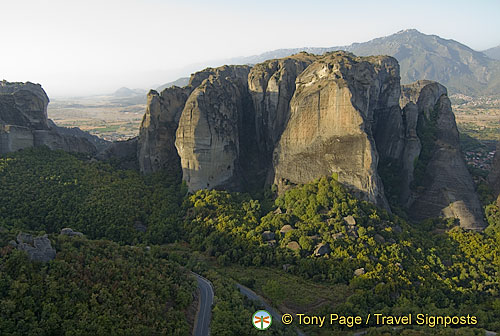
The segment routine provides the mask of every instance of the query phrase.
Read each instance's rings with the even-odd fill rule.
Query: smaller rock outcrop
[[[47,146],[51,149],[59,149],[67,151],[94,154],[98,148],[88,140],[94,138],[90,135],[83,136],[84,131],[73,129],[66,129],[56,126],[47,116],[47,108],[49,99],[45,92],[39,84],[28,83],[10,83],[3,80],[0,84],[0,154],[11,152],[26,148],[40,146]]]
[[[336,240],[344,238],[345,234],[344,236],[344,233],[340,232],[338,233],[336,233],[332,235],[332,237],[335,241]]]
[[[285,225],[284,224],[280,230],[280,234],[283,238],[284,237],[286,233],[291,231],[295,229],[290,225],[288,224]]]
[[[62,235],[66,235],[71,237],[76,236],[82,237],[83,235],[83,233],[72,230],[74,229],[68,228],[63,228],[60,233]]]
[[[365,269],[363,268],[359,268],[354,271],[354,276],[360,276],[364,274],[365,274]]]
[[[264,241],[268,241],[273,240],[275,239],[275,235],[274,232],[270,231],[264,231],[262,234],[262,238]]]
[[[287,248],[293,250],[293,251],[297,251],[301,249],[299,243],[295,241],[292,241],[287,244]]]
[[[52,246],[50,240],[46,234],[42,236],[37,237],[33,237],[32,235],[20,232],[17,237],[17,243],[16,248],[19,250],[26,251],[31,261],[48,262],[56,258],[56,250]]]
[[[320,243],[315,247],[314,254],[316,256],[323,256],[330,253],[331,251],[329,245],[324,243]]]
[[[354,217],[352,215],[348,215],[350,216],[347,216],[343,218],[346,224],[350,226],[352,226],[356,225],[356,221]]]

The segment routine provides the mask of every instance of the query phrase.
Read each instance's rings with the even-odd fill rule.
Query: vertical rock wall
[[[397,198],[415,219],[442,216],[459,218],[463,227],[477,229],[484,225],[478,200],[460,151],[458,133],[445,88],[438,83],[423,81],[401,87],[397,60],[388,56],[360,57],[344,52],[335,52],[320,56],[303,53],[277,60],[272,60],[253,66],[226,66],[215,69],[210,68],[192,75],[189,85],[183,88],[173,87],[158,93],[152,90],[148,96],[148,105],[137,144],[140,167],[144,173],[167,168],[181,169],[190,191],[206,188],[240,190],[262,185],[267,174],[267,183],[288,184],[306,183],[318,177],[335,174],[339,180],[361,196],[389,210],[379,172],[379,161],[397,165],[398,169],[391,172],[399,177]],[[433,127],[433,156],[425,159],[422,151],[428,152],[429,140],[420,138],[428,127]],[[419,161],[419,180],[424,171],[424,182],[416,180],[415,167]]]
[[[406,104],[403,110],[406,114],[407,126],[407,137],[404,160],[404,175],[408,177],[402,197],[409,210],[410,216],[417,220],[440,216],[458,218],[462,227],[469,229],[482,229],[485,225],[483,219],[482,209],[460,148],[458,131],[446,88],[438,83],[427,81],[421,81],[403,86],[401,104]],[[421,176],[414,176],[414,167],[418,166],[418,160],[425,160],[419,164],[424,164]],[[428,157],[424,157],[422,145],[430,149],[431,153]],[[418,145],[414,139],[415,133],[420,133],[421,138]],[[415,109],[419,113],[415,124]],[[409,188],[412,181],[414,188]],[[422,150],[418,151],[419,146]]]
[[[190,92],[190,88],[171,87],[166,89],[160,94],[153,90],[148,93],[147,108],[141,125],[137,149],[139,165],[142,172],[149,173],[162,169],[167,169],[180,170],[180,159],[175,144],[175,136],[182,111]]]
[[[201,82],[199,86],[193,90],[186,103],[182,112],[176,134],[175,145],[181,158],[181,165],[184,179],[187,183],[190,191],[206,188],[223,187],[230,189],[237,189],[239,185],[240,136],[239,135],[242,118],[245,111],[245,98],[248,94],[247,79],[250,68],[246,66],[231,67],[227,66],[218,69]]]
[[[291,102],[291,116],[274,154],[274,183],[305,183],[321,176],[336,174],[342,183],[361,193],[364,197],[377,204],[388,209],[388,205],[384,195],[382,184],[377,172],[378,157],[373,132],[375,113],[397,108],[399,92],[399,69],[396,61],[388,57],[359,58],[343,52],[336,52],[328,55],[313,63],[297,78],[297,87]]]

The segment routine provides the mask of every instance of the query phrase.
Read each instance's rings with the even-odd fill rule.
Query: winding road
[[[278,321],[278,323],[283,323],[281,322],[282,318],[282,315],[276,310],[267,303],[264,298],[263,298],[247,287],[244,286],[240,284],[236,284],[237,287],[243,295],[244,295],[248,298],[254,301],[258,301],[265,309],[267,311],[272,315],[273,321]],[[296,328],[295,330],[296,330],[298,336],[306,336],[303,332]]]
[[[212,285],[210,281],[198,274],[192,273],[197,279],[198,288],[200,292],[199,305],[197,314],[195,320],[195,326],[193,332],[193,336],[208,336],[210,333],[211,311],[213,303],[214,294]],[[281,314],[267,303],[264,298],[263,298],[250,289],[240,284],[236,284],[236,285],[240,292],[248,298],[254,301],[258,301],[272,316],[275,321],[281,324]],[[296,328],[297,336],[306,336],[303,332],[297,329]]]
[[[195,326],[193,332],[193,336],[209,336],[210,334],[211,311],[214,297],[213,287],[210,281],[200,275],[193,273],[197,279],[198,288],[200,292],[199,305],[195,321]],[[237,287],[242,294],[253,301],[257,301],[270,313],[274,320],[281,324],[282,315],[276,310],[268,304],[266,300],[250,289],[240,284],[236,284]],[[353,336],[360,336],[366,334],[368,331],[361,330],[353,334]],[[485,334],[488,336],[493,336],[498,334],[495,332],[485,330]],[[297,336],[307,336],[302,331],[296,328]]]
[[[195,325],[193,333],[194,336],[208,336],[210,332],[211,313],[214,295],[214,294],[211,282],[205,278],[195,273],[192,273],[197,277],[198,288],[200,292],[199,305],[198,310],[195,321]]]

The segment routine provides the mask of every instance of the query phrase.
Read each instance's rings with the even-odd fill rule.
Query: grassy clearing
[[[238,282],[249,287],[259,294],[269,299],[280,306],[285,310],[295,312],[309,312],[325,304],[333,305],[344,301],[349,294],[348,289],[346,285],[321,285],[294,275],[289,274],[284,271],[268,267],[251,267],[232,266],[228,267],[217,267],[218,271],[229,276]]]

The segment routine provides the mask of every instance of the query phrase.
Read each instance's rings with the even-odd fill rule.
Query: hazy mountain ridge
[[[183,87],[189,84],[190,77],[182,77],[174,81],[166,83],[162,85],[157,87],[156,90],[159,92],[163,91],[165,89],[170,87],[175,86]]]
[[[146,90],[140,89],[132,89],[125,87],[121,87],[112,94],[115,97],[129,97],[138,95],[142,95],[146,93]]]
[[[366,42],[356,43],[346,46],[323,47],[317,48],[311,47],[284,49],[280,49],[253,56],[232,58],[227,60],[227,64],[255,64],[269,59],[285,57],[303,51],[318,54],[339,50],[351,52],[358,56],[381,55],[394,56],[400,64],[401,70],[401,81],[403,85],[422,79],[435,80],[446,86],[451,94],[460,93],[474,96],[485,95],[494,95],[500,93],[500,61],[494,59],[497,47],[487,50],[488,54],[476,51],[465,45],[454,40],[442,38],[436,35],[426,35],[414,29],[407,29],[391,35],[374,39]]]
[[[489,57],[496,60],[500,60],[500,45],[495,47],[482,51],[482,53],[483,53]]]

